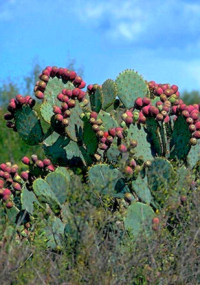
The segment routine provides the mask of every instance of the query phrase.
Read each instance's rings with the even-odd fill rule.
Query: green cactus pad
[[[48,174],[45,180],[49,184],[51,189],[54,193],[58,200],[60,204],[64,204],[67,199],[68,194],[70,186],[70,180],[68,179],[69,175],[65,175],[59,172],[54,172]]]
[[[154,212],[150,206],[139,202],[133,202],[128,208],[126,212],[126,214],[124,220],[125,229],[131,232],[131,233],[135,239],[139,238],[140,234],[144,234],[148,237],[152,232],[152,220],[155,215]]]
[[[150,97],[148,86],[141,76],[136,72],[133,70],[126,70],[121,73],[120,73],[115,82],[116,82],[117,90],[117,95],[126,108],[129,109],[133,107],[136,99],[139,97]]]
[[[42,103],[44,104],[41,104],[40,108],[40,112],[43,119],[50,124],[51,122],[51,118],[54,114],[53,109],[50,103],[46,102]]]
[[[188,125],[184,117],[183,116],[179,116],[175,122],[174,125],[172,136],[170,143],[170,150],[171,148],[170,155],[170,159],[175,159],[173,158],[181,159],[185,159],[187,156],[189,152],[191,147],[189,142],[191,137],[191,133],[189,130]]]
[[[151,145],[147,140],[147,134],[143,126],[133,125],[133,124],[128,128],[127,139],[128,141],[132,140],[136,140],[138,144],[136,144],[138,145],[134,148],[136,157],[139,158],[143,159],[143,161],[152,160],[153,158],[153,157],[151,149]]]
[[[13,208],[7,209],[6,208],[6,213],[8,217],[8,219],[11,223],[15,224],[17,219],[17,217],[20,211],[19,210],[16,206],[11,207]],[[0,215],[1,217],[2,220],[2,215]]]
[[[143,202],[149,204],[152,202],[153,198],[150,191],[148,186],[147,177],[145,176],[143,180],[141,176],[142,175],[138,175],[137,179],[133,181],[132,182],[132,187],[134,191],[137,195],[142,201]]]
[[[65,225],[58,217],[54,216],[48,218],[48,225],[45,229],[45,235],[48,241],[47,242],[47,247],[51,248],[52,249],[57,249],[58,247],[61,248],[63,244],[64,238],[64,231]]]
[[[146,128],[148,136],[147,137],[148,142],[151,144],[151,149],[153,156],[162,156],[163,150],[162,137],[161,139],[160,128],[159,123],[153,118],[147,118],[146,123]]]
[[[22,139],[28,144],[31,145],[36,145],[43,141],[43,136],[44,136],[40,121],[37,116],[37,113],[28,106],[23,106],[22,108],[17,110],[14,114],[15,122],[17,130]]]
[[[192,176],[190,170],[188,169],[183,165],[183,166],[177,169],[177,176],[176,191],[178,195],[183,195],[187,194],[187,193],[190,188],[191,183],[193,179],[192,180]]]
[[[148,169],[147,172],[148,186],[151,191],[151,193],[155,198],[157,202],[161,202],[163,203],[166,197],[170,194],[173,189],[172,190],[172,185],[175,178],[175,174],[172,166],[170,162],[167,160],[163,158],[155,158],[151,165]]]
[[[109,128],[114,128],[118,126],[117,121],[108,113],[102,110],[99,113],[97,118],[102,120],[103,122],[103,126],[106,132]]]
[[[32,215],[34,210],[34,203],[36,203],[41,206],[38,200],[33,192],[26,189],[28,188],[24,187],[21,194],[21,198],[22,210],[26,210],[28,213]]]
[[[105,164],[100,164],[91,167],[88,172],[88,176],[90,185],[96,190],[103,194],[110,195],[114,197],[123,197],[123,193],[129,192],[126,186],[121,173],[119,170],[109,165]]]
[[[58,198],[57,198],[55,193],[52,190],[50,186],[47,181],[46,181],[41,178],[37,178],[33,183],[33,189],[36,196],[38,197],[39,201],[44,202],[49,204],[52,209],[52,210],[57,212],[58,209],[60,209],[60,204]]]
[[[77,142],[78,139],[82,138],[83,132],[83,122],[80,116],[82,113],[83,112],[80,106],[80,104],[77,99],[76,101],[76,105],[75,107],[71,109],[71,114],[69,120],[69,124],[65,129],[65,134],[66,132],[69,137],[72,140]]]
[[[106,111],[114,102],[117,95],[117,90],[116,85],[114,81],[110,79],[109,79],[105,81],[102,86],[102,109]]]
[[[93,129],[92,130],[92,126],[88,119],[85,116],[84,120],[83,135],[83,141],[86,147],[88,154],[93,155],[96,151],[98,146],[98,142],[97,137]]]
[[[200,140],[198,140],[196,145],[191,147],[191,148],[187,157],[188,162],[191,168],[193,168],[196,164],[199,160],[200,162]]]
[[[102,91],[100,87],[98,87],[94,93],[95,94],[91,94],[89,97],[90,99],[90,103],[92,111],[94,111],[98,113],[101,109],[102,105]]]
[[[117,143],[117,138],[115,138],[112,143],[108,150],[107,149],[106,156],[107,158],[110,163],[117,163],[119,161],[119,157],[121,153],[118,148]]]

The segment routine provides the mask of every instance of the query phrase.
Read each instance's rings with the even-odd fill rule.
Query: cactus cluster
[[[71,182],[74,174],[81,173],[82,183],[87,184],[102,195],[108,195],[124,205],[122,217],[126,229],[131,231],[135,238],[144,227],[147,235],[158,228],[159,220],[156,213],[170,197],[188,197],[187,189],[192,189],[192,185],[199,183],[195,170],[200,160],[200,104],[196,104],[187,106],[180,97],[177,85],[158,84],[154,81],[147,82],[135,70],[125,70],[114,80],[108,79],[102,85],[94,84],[88,85],[86,91],[81,90],[87,85],[76,73],[65,68],[46,67],[42,72],[34,89],[36,97],[42,101],[39,112],[34,111],[35,100],[28,96],[17,95],[15,99],[11,99],[8,108],[9,113],[5,114],[7,125],[17,131],[22,138],[27,144],[34,145],[39,144],[43,147],[46,159],[40,161],[34,154],[31,158],[23,157],[22,162],[30,168],[20,174],[12,172],[13,166],[5,164],[1,168],[1,194],[3,201],[7,201],[6,208],[11,207],[11,198],[15,191],[21,191],[18,195],[21,200],[15,206],[19,211],[25,209],[29,214],[33,214],[35,204],[46,203],[53,211],[57,215],[56,220],[63,229],[62,209],[68,203],[67,192],[72,190]],[[48,128],[43,127],[42,120],[48,124]],[[14,182],[15,176],[19,177],[21,181]]]

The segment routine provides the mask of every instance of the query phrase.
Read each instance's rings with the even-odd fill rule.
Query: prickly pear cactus
[[[48,246],[54,248],[56,243],[61,244],[58,235],[69,238],[70,232],[77,236],[69,221],[72,216],[69,207],[69,196],[73,189],[73,183],[75,175],[80,175],[82,186],[91,188],[99,196],[109,196],[117,203],[125,204],[125,210],[120,212],[124,221],[125,228],[137,239],[142,230],[148,237],[157,226],[156,222],[152,225],[152,220],[157,210],[161,209],[171,196],[188,195],[187,190],[182,191],[184,184],[195,185],[197,178],[196,171],[200,158],[200,104],[187,105],[181,100],[177,85],[158,84],[154,81],[146,82],[135,70],[126,70],[119,74],[115,80],[108,79],[102,85],[90,84],[84,92],[86,84],[75,72],[68,69],[48,66],[41,73],[34,89],[35,95],[39,100],[40,107],[38,113],[35,107],[35,100],[29,96],[18,95],[9,101],[8,110],[4,117],[7,122],[7,126],[17,132],[24,141],[30,145],[40,144],[43,149],[46,158],[42,160],[35,155],[21,158],[27,170],[20,172],[17,165],[13,165],[9,162],[0,165],[0,199],[1,205],[13,223],[18,221],[18,217],[23,217],[23,221],[36,213],[38,208],[48,212],[51,216],[46,222],[46,233],[49,234]],[[119,205],[114,210],[120,209]]]

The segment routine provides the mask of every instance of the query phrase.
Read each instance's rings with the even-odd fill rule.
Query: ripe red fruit
[[[195,125],[194,124],[190,124],[189,127],[190,132],[194,132],[196,129]]]
[[[74,108],[76,104],[76,101],[71,99],[68,101],[68,104],[69,108]]]
[[[196,131],[193,133],[193,137],[197,139],[200,139],[200,131]]]
[[[15,190],[20,191],[22,190],[20,189],[22,189],[20,184],[16,182],[15,181],[12,185]]]
[[[39,99],[43,99],[44,97],[44,93],[38,90],[38,91],[35,92],[35,96]]]
[[[58,122],[62,122],[63,118],[64,117],[60,114],[56,114],[55,116],[55,120],[60,121]]]
[[[120,144],[122,145],[119,145],[118,150],[119,148],[119,151],[123,153],[127,152],[127,148],[124,144]]]
[[[50,159],[44,159],[43,162],[45,166],[49,166],[51,163]]]
[[[195,123],[196,130],[200,130],[200,121],[199,121]]]
[[[26,181],[27,181],[29,177],[29,173],[26,171],[21,172],[21,175],[20,175],[23,180]]]
[[[3,196],[10,195],[11,195],[11,193],[10,189],[6,188],[5,188],[3,192]]]
[[[90,113],[90,118],[98,119],[97,118],[98,114],[97,113],[93,111],[93,112]]]
[[[150,98],[146,97],[145,96],[142,100],[144,105],[149,105],[151,102]]]
[[[1,180],[0,178],[0,189],[3,188],[4,184],[4,180]]]
[[[28,157],[24,156],[22,159],[22,161],[25,165],[29,165],[30,163],[30,159]]]
[[[177,85],[172,85],[171,88],[171,90],[172,88],[175,94],[178,90],[178,86]]]
[[[79,95],[77,97],[78,100],[81,101],[85,98],[85,94],[86,94],[84,91],[80,90]]]
[[[75,79],[77,75],[75,71],[70,71],[69,77],[71,81]]]
[[[80,93],[80,89],[78,88],[74,88],[72,91],[72,96],[74,97],[78,97],[79,93]]]
[[[64,94],[60,93],[57,95],[57,99],[62,102],[65,100],[63,100],[64,98]]]
[[[138,97],[135,101],[135,105],[138,107],[142,107],[143,105],[143,99],[140,97]]]
[[[161,87],[157,87],[159,88],[156,88],[156,93],[159,95],[163,94],[163,89]]]
[[[48,165],[47,168],[48,170],[53,172],[55,169],[55,167],[51,164],[52,165]]]
[[[39,168],[43,168],[44,166],[44,165],[43,161],[39,160],[38,161],[37,159],[36,164]]]
[[[7,165],[4,163],[0,164],[0,166],[1,170],[6,171]]]
[[[113,137],[115,137],[116,133],[116,129],[114,128],[108,130],[109,134]]]
[[[149,114],[149,111],[150,105],[148,105],[142,108],[142,113],[146,116],[150,115]]]
[[[125,119],[125,123],[128,124],[134,123],[133,122],[133,118],[129,116]]]
[[[133,175],[133,170],[130,166],[126,166],[124,170],[125,173],[129,175]]]
[[[101,143],[99,146],[99,148],[103,150],[107,150],[108,146],[104,143]]]
[[[5,201],[9,200],[10,196],[11,195],[4,195],[3,198],[4,202]]]
[[[137,165],[136,161],[133,159],[131,159],[129,163],[129,166],[133,168],[135,168]]]
[[[170,121],[170,117],[167,115],[164,120],[165,123],[168,123]]]
[[[13,202],[9,201],[10,202],[6,203],[6,208],[10,209],[11,208],[13,207]]]
[[[55,105],[53,107],[53,112],[56,114],[62,114],[62,112],[60,108],[61,107],[59,107]]]
[[[149,109],[150,114],[155,116],[158,115],[159,111],[158,108],[157,108],[154,106],[150,106]]]
[[[154,217],[152,220],[152,223],[155,224],[159,224],[160,222],[160,221],[158,217]]]
[[[81,89],[85,88],[86,84],[83,80],[79,86],[80,90]]]

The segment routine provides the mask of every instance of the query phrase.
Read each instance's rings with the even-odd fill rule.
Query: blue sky
[[[163,1],[153,0],[104,0],[98,1],[82,0],[0,0],[0,80],[10,79],[14,81],[29,74],[35,62],[39,62],[40,66],[55,65],[62,67],[66,67],[71,59],[76,59],[76,67],[82,67],[84,71],[84,79],[87,84],[94,83],[102,84],[108,78],[115,79],[120,72],[128,68],[136,70],[147,80],[154,80],[159,83],[177,84],[180,90],[200,90],[200,1],[167,0]]]

